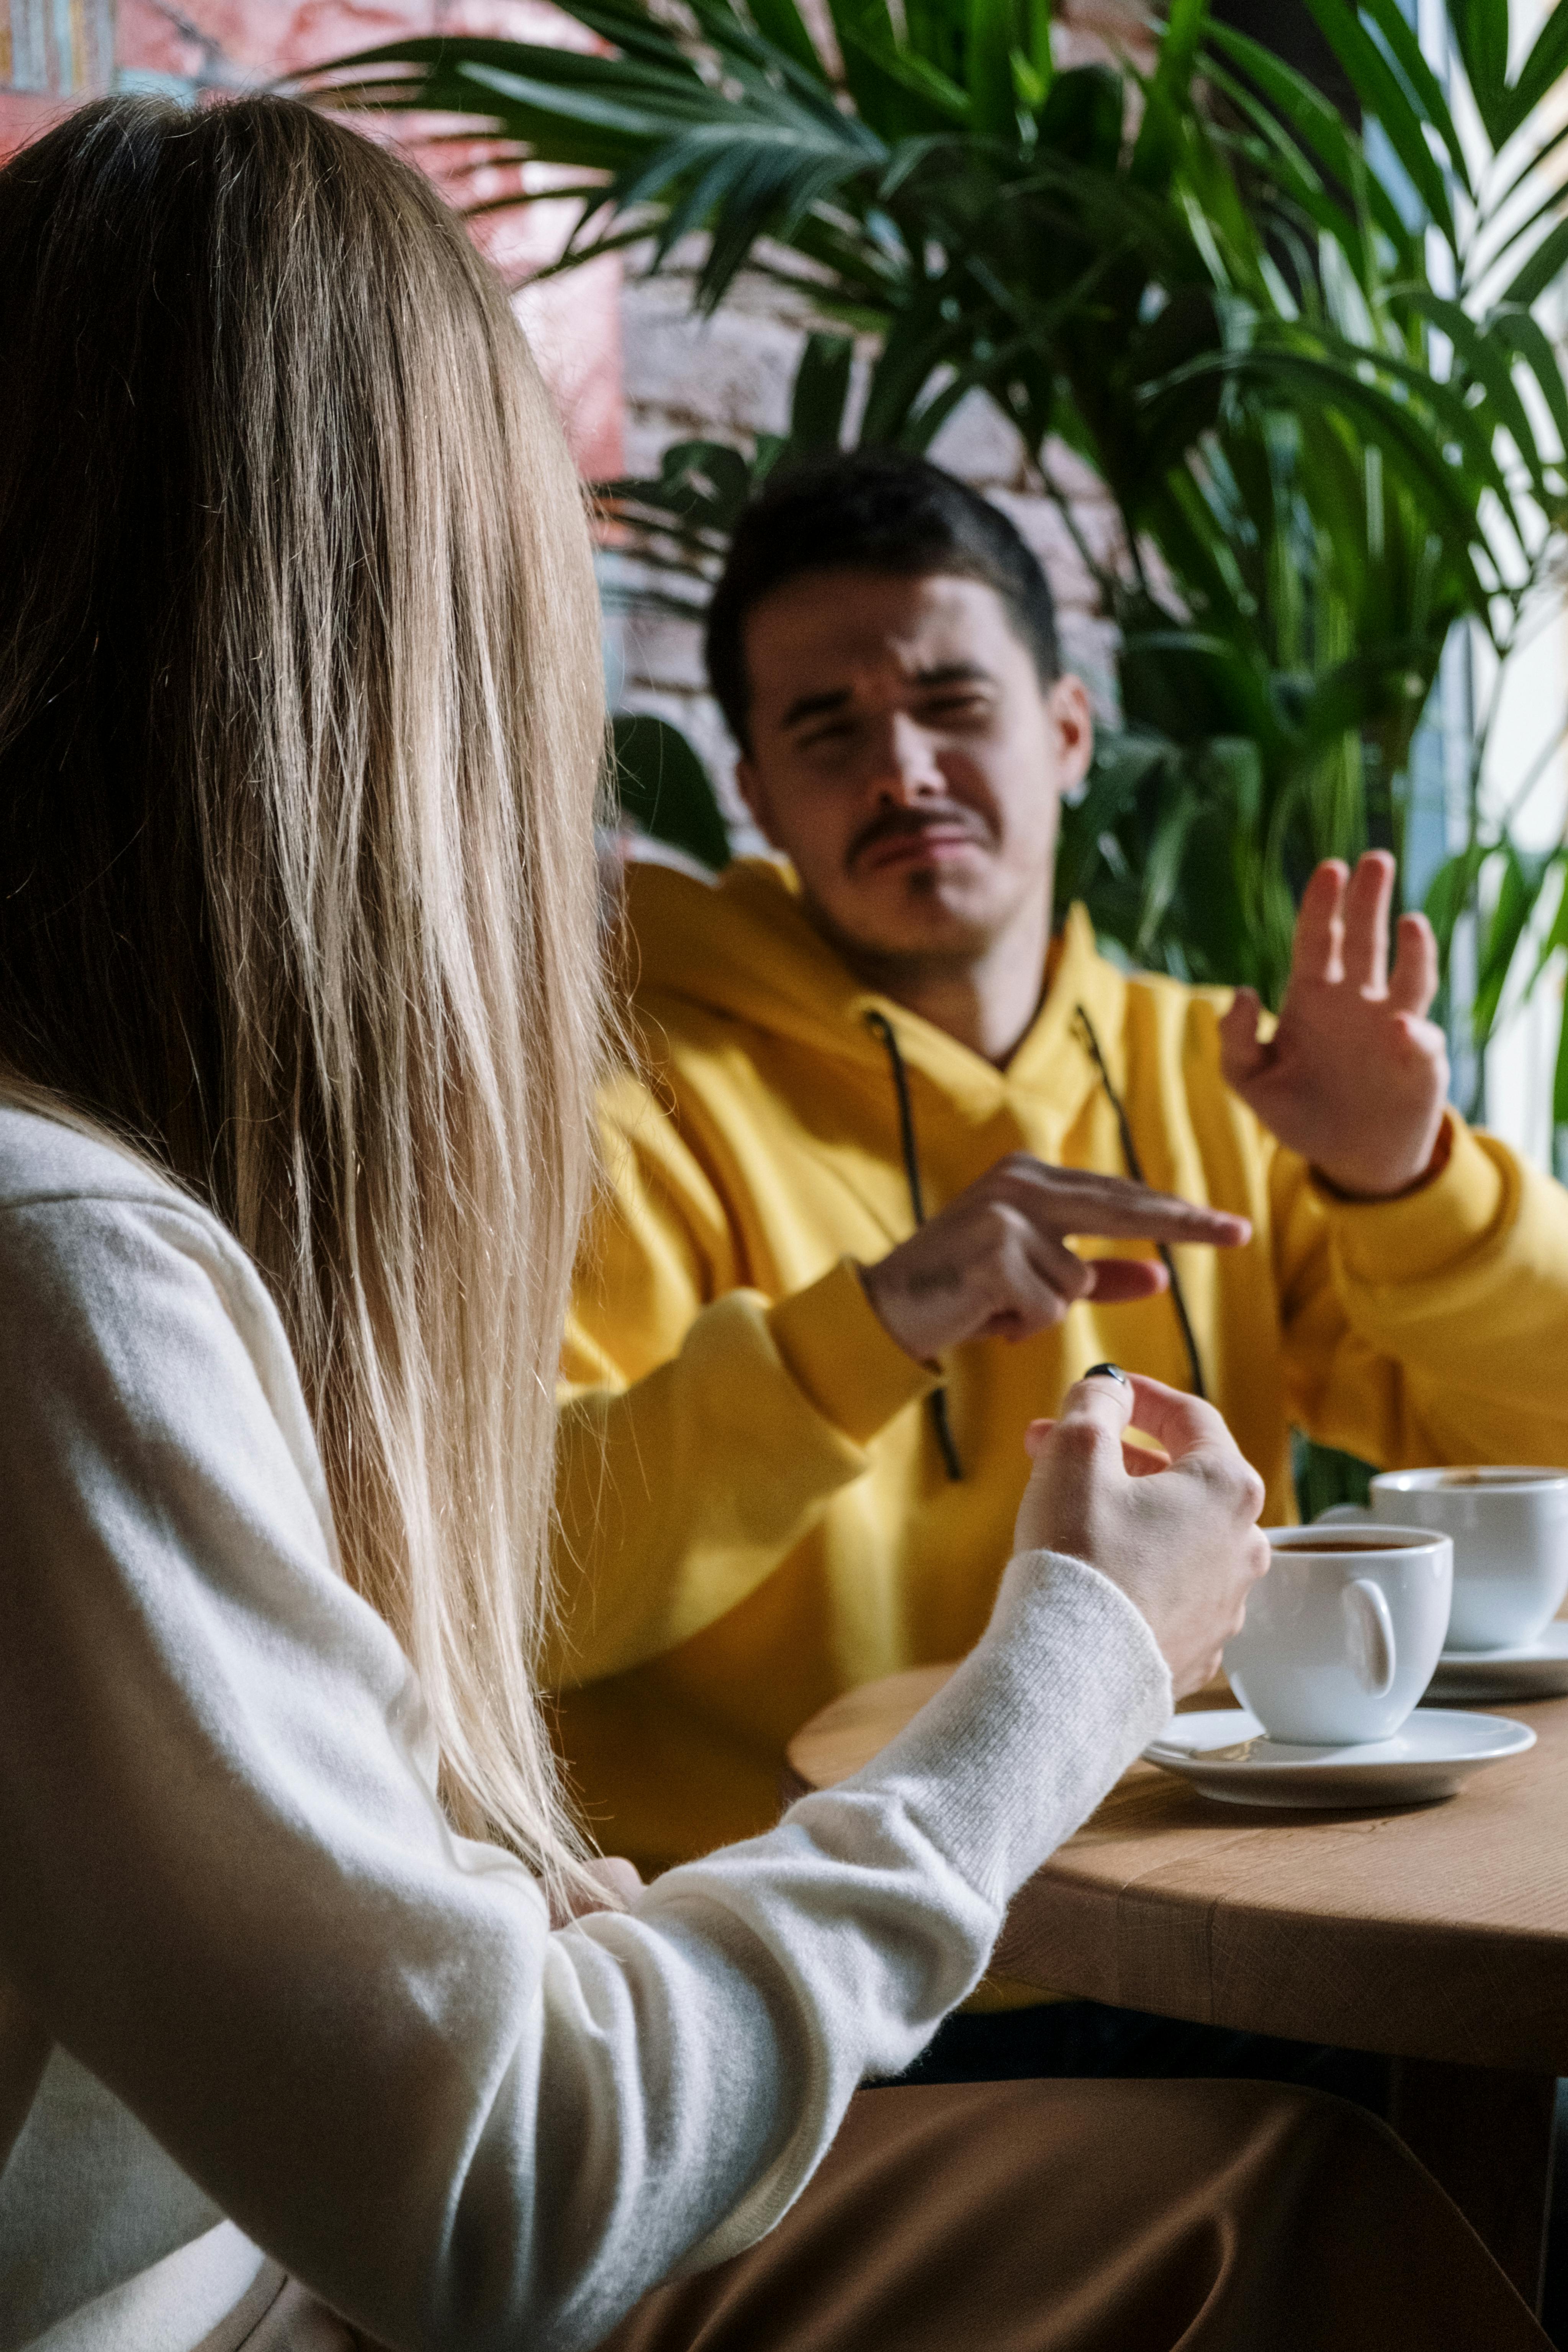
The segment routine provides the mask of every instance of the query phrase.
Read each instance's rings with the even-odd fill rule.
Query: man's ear
[[[1087,775],[1094,748],[1093,715],[1087,689],[1078,675],[1068,672],[1055,681],[1047,698],[1047,707],[1055,740],[1058,791],[1065,795],[1076,790]]]

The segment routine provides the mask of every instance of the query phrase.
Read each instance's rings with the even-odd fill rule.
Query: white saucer
[[[1423,1802],[1451,1794],[1473,1769],[1534,1746],[1536,1734],[1526,1726],[1500,1717],[1429,1708],[1413,1714],[1396,1735],[1381,1741],[1337,1747],[1315,1747],[1270,1741],[1256,1717],[1245,1709],[1230,1708],[1176,1715],[1143,1752],[1147,1760],[1186,1779],[1209,1798],[1237,1803],[1289,1808],[1379,1807]]]
[[[1444,1651],[1427,1689],[1426,1699],[1447,1700],[1457,1703],[1540,1698],[1568,1692],[1568,1620],[1552,1622],[1531,1643],[1483,1652]]]

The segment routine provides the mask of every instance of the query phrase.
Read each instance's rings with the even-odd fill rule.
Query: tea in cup
[[[1568,1472],[1548,1468],[1479,1466],[1401,1470],[1378,1474],[1372,1481],[1370,1510],[1345,1505],[1321,1516],[1316,1526],[1405,1524],[1447,1533],[1454,1544],[1454,1591],[1447,1646],[1458,1652],[1475,1652],[1529,1643],[1542,1633],[1568,1594]]]
[[[1342,1745],[1381,1740],[1395,1733],[1417,1704],[1436,1667],[1448,1627],[1454,1554],[1451,1538],[1426,1528],[1377,1525],[1362,1528],[1314,1527],[1269,1529],[1270,1570],[1248,1595],[1245,1625],[1226,1646],[1223,1664],[1235,1693],[1275,1740],[1310,1745]]]

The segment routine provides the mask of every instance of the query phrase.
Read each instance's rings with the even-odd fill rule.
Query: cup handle
[[[1342,1603],[1349,1630],[1352,1669],[1366,1694],[1373,1698],[1386,1697],[1394,1679],[1396,1660],[1394,1627],[1386,1599],[1378,1583],[1365,1578],[1353,1580],[1342,1589]]]
[[[1318,1525],[1358,1523],[1364,1524],[1373,1522],[1373,1514],[1368,1507],[1352,1503],[1344,1503],[1326,1509],[1317,1515],[1311,1524]]]

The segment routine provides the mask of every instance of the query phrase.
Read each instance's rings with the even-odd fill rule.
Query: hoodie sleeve
[[[810,1286],[775,1303],[749,1286],[718,1192],[647,1089],[628,1079],[611,1094],[606,1120],[611,1185],[577,1288],[563,1360],[558,1567],[560,1626],[543,1669],[552,1685],[565,1689],[624,1671],[677,1647],[742,1601],[799,1544],[829,1498],[866,1472],[868,1444],[894,1415],[931,1391],[939,1375],[903,1353],[876,1318],[851,1260],[843,1259]]]
[[[1270,1189],[1289,1398],[1293,1417],[1318,1441],[1346,1449],[1385,1468],[1467,1460],[1568,1465],[1568,1192],[1450,1111],[1447,1161],[1432,1180],[1411,1193],[1383,1202],[1347,1201],[1333,1194],[1294,1153],[1275,1150]]]

